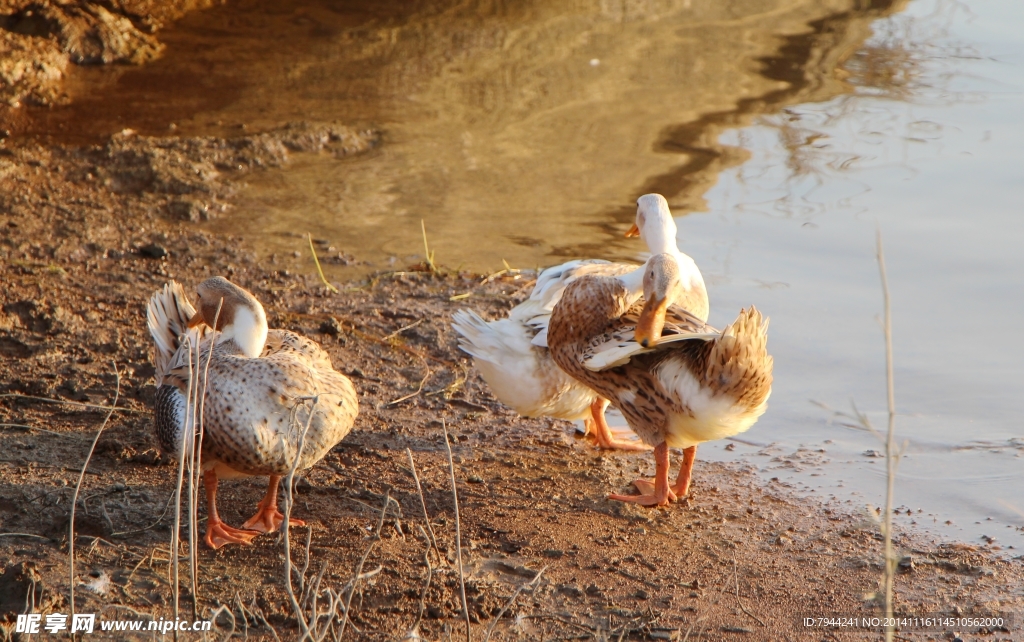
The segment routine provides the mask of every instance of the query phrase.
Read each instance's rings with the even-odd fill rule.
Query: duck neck
[[[627,306],[631,305],[637,301],[643,294],[643,281],[646,268],[645,264],[632,271],[616,277],[625,287],[627,291],[627,298],[626,302]]]
[[[655,255],[660,254],[679,254],[676,237],[677,227],[673,217],[666,204],[659,204],[657,210],[646,216],[646,223],[641,233],[642,238],[651,253]]]
[[[256,301],[253,307],[239,306],[235,311],[232,323],[222,329],[218,342],[233,341],[241,350],[246,357],[255,358],[261,355],[267,339],[268,327],[264,310]]]

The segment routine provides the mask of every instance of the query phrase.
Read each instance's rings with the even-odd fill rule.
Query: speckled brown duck
[[[571,420],[583,419],[598,446],[605,449],[644,450],[648,447],[610,429],[604,417],[608,401],[558,368],[550,357],[546,340],[551,312],[568,284],[585,275],[618,276],[635,271],[642,276],[644,267],[593,259],[571,261],[544,270],[539,276],[530,297],[511,310],[507,318],[487,321],[471,310],[460,310],[453,317],[452,327],[460,334],[459,347],[474,358],[474,363],[497,398],[524,416],[533,417],[543,416]],[[625,236],[640,236],[652,253],[673,253],[680,268],[679,303],[700,319],[706,320],[709,311],[708,296],[702,275],[692,258],[678,250],[676,238],[677,229],[666,199],[658,194],[647,194],[638,199],[635,223]]]
[[[655,447],[656,471],[654,483],[642,479],[634,482],[641,495],[608,495],[612,499],[650,506],[663,505],[687,495],[697,444],[745,432],[764,413],[771,390],[773,361],[766,348],[768,323],[753,306],[741,311],[737,319],[720,333],[673,303],[680,287],[677,262],[669,253],[650,257],[640,282],[633,273],[617,277],[585,276],[568,285],[553,311],[548,330],[548,342],[552,358],[565,372],[607,399],[623,413],[629,425],[645,443]],[[668,485],[669,447],[685,449],[677,483]],[[646,301],[639,302],[641,291]]]
[[[152,296],[147,309],[148,326],[156,344],[155,363],[157,374],[156,431],[162,449],[177,454],[190,425],[200,423],[186,417],[186,401],[191,381],[206,382],[202,418],[201,468],[208,501],[208,521],[204,542],[215,549],[227,543],[249,543],[258,533],[277,530],[284,519],[276,504],[279,479],[290,472],[298,456],[297,471],[312,467],[351,430],[359,409],[353,384],[334,369],[329,357],[316,343],[287,330],[268,330],[264,309],[252,294],[222,277],[211,278],[198,285],[199,310],[194,309],[180,285],[173,281]],[[238,530],[220,520],[215,503],[218,479],[254,476],[269,476],[269,487],[254,516]],[[290,524],[303,524],[294,518]]]

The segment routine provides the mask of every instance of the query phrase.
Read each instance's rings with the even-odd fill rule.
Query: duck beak
[[[640,233],[638,226],[634,223],[629,230],[625,233],[625,237],[629,238],[634,237],[639,237]]]
[[[664,326],[668,303],[668,297],[660,298],[652,297],[645,304],[635,329],[635,341],[645,348],[655,346],[660,338]]]
[[[205,322],[202,316],[201,311],[197,311],[190,319],[187,324],[188,328],[193,328]]]

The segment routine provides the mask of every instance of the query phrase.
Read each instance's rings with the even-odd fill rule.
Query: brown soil
[[[363,578],[352,602],[350,639],[395,639],[408,633],[423,607],[419,632],[429,640],[463,636],[454,541],[455,521],[441,421],[453,435],[467,593],[474,640],[481,640],[509,598],[516,597],[494,629],[493,639],[692,639],[781,640],[878,639],[877,631],[830,632],[799,627],[801,616],[875,614],[865,596],[878,586],[881,544],[874,526],[733,466],[698,462],[692,497],[664,510],[639,509],[604,499],[652,466],[648,455],[603,454],[575,438],[568,422],[522,419],[496,401],[457,347],[449,315],[462,305],[498,317],[530,291],[529,274],[483,280],[478,275],[419,271],[381,274],[332,294],[320,284],[308,255],[263,265],[235,239],[211,236],[197,222],[230,203],[229,178],[285,161],[296,151],[343,154],[368,148],[376,136],[335,126],[300,125],[240,139],[151,139],[122,134],[97,148],[22,146],[0,148],[0,620],[11,623],[30,597],[40,612],[68,612],[68,522],[73,486],[106,411],[80,404],[116,405],[88,467],[77,508],[76,610],[112,617],[172,617],[167,549],[174,512],[167,509],[176,469],[157,454],[152,430],[153,372],[143,310],[148,296],[171,277],[191,288],[208,275],[223,274],[253,291],[266,306],[271,323],[318,339],[361,392],[361,412],[353,432],[298,482],[295,514],[310,526],[292,528],[292,559],[304,563],[309,536],[308,582],[323,571],[321,585],[342,592],[367,549]],[[1024,565],[968,546],[936,543],[902,532],[897,544],[907,559],[896,583],[898,609],[908,614],[1019,614],[1024,597]],[[297,624],[285,592],[282,542],[267,534],[251,545],[199,551],[198,613],[205,618],[223,604],[251,639],[298,639]],[[222,483],[222,515],[236,526],[255,509],[264,480]],[[434,576],[425,595],[425,523],[405,450],[414,456],[440,554],[429,553]],[[1020,621],[1001,631],[964,630],[988,640],[1022,639]],[[952,639],[952,634],[903,632],[902,639]],[[397,500],[374,539],[385,495]],[[191,619],[192,601],[187,580],[182,585],[182,608]],[[324,260],[350,261],[320,243]],[[222,613],[217,626],[230,629],[230,619]]]

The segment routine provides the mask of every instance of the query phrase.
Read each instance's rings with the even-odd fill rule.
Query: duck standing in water
[[[656,470],[654,483],[641,479],[634,482],[641,495],[608,495],[612,499],[657,507],[687,496],[697,444],[729,437],[747,430],[764,413],[771,390],[773,361],[766,348],[768,323],[754,307],[741,311],[736,320],[719,333],[682,308],[674,305],[681,287],[678,264],[672,254],[660,254],[650,258],[641,274],[634,272],[619,276],[584,276],[568,285],[552,313],[547,337],[552,359],[569,375],[608,400],[623,413],[631,429],[647,444],[654,446]],[[669,447],[685,449],[676,484],[669,486]],[[646,301],[639,305],[641,291]]]
[[[204,542],[214,550],[227,543],[249,543],[258,533],[277,531],[284,519],[277,506],[278,483],[283,475],[311,467],[350,432],[358,412],[356,391],[349,379],[334,370],[329,357],[316,343],[287,330],[268,330],[264,308],[251,293],[219,276],[198,285],[198,312],[188,300],[181,285],[173,281],[152,296],[147,309],[147,324],[156,345],[156,433],[164,451],[177,454],[187,430],[197,430],[190,411],[186,417],[187,397],[194,374],[200,390],[205,390],[202,418],[201,468],[208,501],[208,519]],[[269,487],[254,516],[239,529],[228,526],[219,517],[215,503],[218,479],[269,475]],[[195,328],[189,342],[183,341],[188,328]],[[301,520],[291,519],[291,525],[302,525]],[[197,355],[195,340],[201,342]]]
[[[604,419],[608,401],[584,384],[567,375],[552,362],[547,343],[548,326],[552,311],[568,284],[585,275],[614,277],[637,271],[638,276],[643,273],[643,266],[596,260],[575,260],[544,270],[539,276],[530,297],[512,309],[507,318],[487,322],[473,311],[461,310],[454,315],[452,326],[460,334],[459,347],[474,358],[474,362],[496,398],[526,417],[544,416],[569,420],[583,419],[598,446],[605,449],[648,450],[647,446],[615,434]],[[709,312],[708,296],[702,275],[691,257],[678,250],[676,239],[677,228],[666,200],[660,194],[647,194],[638,199],[635,223],[627,233],[627,237],[640,236],[651,252],[672,254],[679,267],[678,303],[701,320],[706,320]]]

